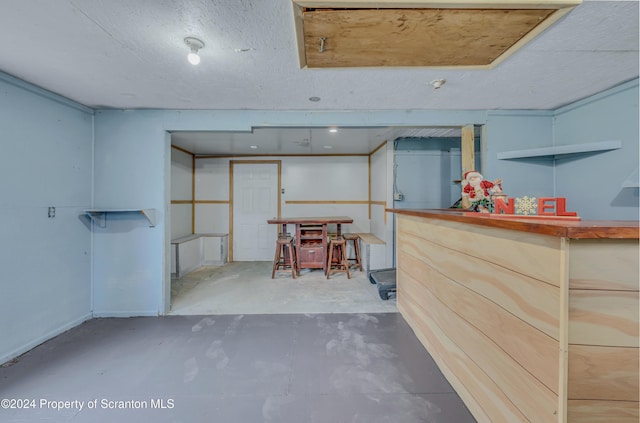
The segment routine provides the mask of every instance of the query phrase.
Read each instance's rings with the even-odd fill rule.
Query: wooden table
[[[346,216],[332,216],[328,217],[286,217],[269,219],[266,223],[282,225],[280,233],[287,233],[287,224],[295,224],[295,240],[297,260],[297,270],[304,268],[322,268],[326,273],[327,233],[327,226],[334,223],[337,227],[337,235],[341,236],[341,224],[353,224],[353,218]]]

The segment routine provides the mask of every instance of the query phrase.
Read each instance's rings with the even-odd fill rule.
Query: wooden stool
[[[348,245],[348,241],[353,241],[354,250],[355,258],[349,258],[347,259],[351,266],[356,265],[362,273],[363,269],[361,262],[359,247],[359,236],[354,233],[347,233],[342,235]]]
[[[296,274],[296,265],[297,261],[292,236],[281,236],[277,239],[276,248],[272,271],[272,279],[274,279],[276,271],[280,269],[288,270],[290,267],[292,276],[295,280]]]
[[[341,237],[331,238],[329,242],[329,250],[327,264],[327,280],[333,272],[338,271],[342,271],[346,272],[348,278],[350,279],[349,266],[346,251],[346,243],[345,239]],[[334,249],[339,250],[337,257],[337,263],[335,264],[336,268],[334,269],[333,259],[333,255]]]

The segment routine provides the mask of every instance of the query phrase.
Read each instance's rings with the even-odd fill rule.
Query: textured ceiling
[[[0,7],[0,70],[93,108],[230,109],[306,110],[507,109],[553,109],[638,77],[638,1],[585,1],[543,33],[492,70],[463,70],[416,68],[300,69],[291,0],[55,0],[2,0]],[[187,48],[182,40],[187,36],[196,36],[205,42],[200,66],[192,66],[186,61]],[[444,77],[447,83],[436,91],[428,82]],[[319,102],[310,102],[309,97],[321,97]]]

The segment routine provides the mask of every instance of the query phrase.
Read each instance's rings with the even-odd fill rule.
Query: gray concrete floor
[[[271,279],[272,262],[232,262],[223,266],[203,267],[177,279],[172,281],[171,315],[232,314],[345,313],[368,313],[397,312],[395,298],[384,301],[380,299],[376,286],[370,283],[365,272],[357,270],[351,271],[351,280],[343,273],[335,273],[327,280],[321,269],[316,270],[303,269],[299,278],[292,279],[290,272],[277,271],[275,278]]]
[[[19,408],[0,408],[0,422],[235,422],[293,422],[410,423],[414,422],[453,423],[474,422],[473,418],[401,316],[397,313],[360,313],[354,314],[252,314],[93,319],[37,347],[13,362],[0,367],[0,398],[15,399],[11,404]]]
[[[223,266],[202,268],[172,282],[172,316],[156,318],[93,319],[41,345],[15,360],[0,367],[0,398],[13,399],[12,408],[0,407],[1,422],[241,422],[325,422],[462,423],[475,421],[396,309],[395,298],[383,302],[364,272],[354,271],[350,280],[343,274],[333,275],[328,281],[320,270],[306,270],[294,281],[289,273],[280,272],[271,280],[271,262],[235,262]]]

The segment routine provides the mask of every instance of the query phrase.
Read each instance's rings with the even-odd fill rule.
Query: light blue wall
[[[492,111],[487,113],[487,123],[482,137],[483,141],[481,156],[482,160],[481,170],[485,179],[492,180],[502,177],[504,193],[513,198],[525,196],[536,197],[553,196],[554,188],[554,170],[552,161],[536,159],[532,160],[497,160],[497,153],[508,151],[550,146],[553,141],[552,112],[522,111]]]
[[[0,73],[0,223],[0,282],[0,364],[91,317],[91,233],[82,211],[91,205],[93,112],[88,109]],[[48,218],[48,206],[56,207],[54,218]]]
[[[503,178],[504,192],[513,197],[528,196],[567,197],[567,210],[577,212],[585,220],[601,219],[614,220],[637,220],[639,216],[638,199],[638,188],[622,188],[620,184],[639,167],[639,136],[638,81],[637,79],[554,111],[492,111],[487,113],[482,156],[484,161],[482,166],[483,172],[488,179]],[[549,157],[511,160],[498,160],[496,156],[498,152],[554,146],[582,144],[609,140],[621,140],[623,149],[605,152],[573,155],[555,159]]]
[[[448,208],[461,198],[461,186],[459,182],[461,175],[461,137],[442,137],[422,138],[408,137],[395,140],[395,171],[396,189],[403,194],[403,200],[394,202],[392,207],[401,209],[422,208]],[[480,139],[476,138],[475,157],[479,159]],[[480,168],[478,163],[476,169]]]
[[[141,215],[134,213],[108,214],[105,228],[94,227],[94,262],[93,275],[94,297],[93,308],[95,316],[158,315],[163,309],[165,290],[163,280],[166,264],[163,248],[166,239],[171,237],[164,232],[169,230],[170,196],[170,158],[169,135],[163,128],[163,112],[135,111],[97,111],[95,120],[94,203],[95,208],[132,209],[156,209],[157,226],[151,227]]]
[[[554,137],[555,145],[581,144],[609,140],[622,140],[622,149],[603,152],[578,155],[556,160],[556,196],[567,197],[567,208],[578,213],[584,219],[638,220],[638,188],[621,188],[623,181],[639,167],[639,101],[638,79],[556,111],[554,127]]]

